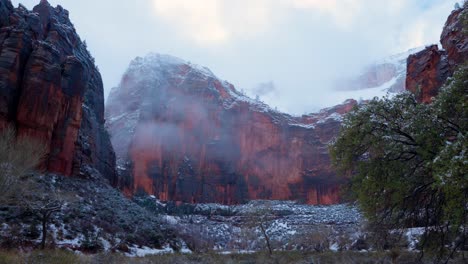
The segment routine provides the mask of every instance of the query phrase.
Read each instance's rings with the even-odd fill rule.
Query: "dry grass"
[[[201,254],[175,254],[148,256],[141,258],[132,258],[116,253],[105,253],[93,255],[88,255],[76,254],[72,252],[63,250],[48,250],[46,251],[36,251],[29,253],[24,253],[12,251],[8,251],[0,252],[0,264],[15,263],[60,264],[64,263],[69,264],[83,264],[118,263],[129,264],[133,263],[142,264],[150,263],[169,264],[197,264],[201,263],[226,264],[252,264],[256,263],[265,264],[280,264],[285,263],[298,264],[315,263],[326,264],[330,263],[355,264],[367,263],[370,264],[378,263],[384,264],[403,263],[407,264],[414,263],[433,263],[428,259],[423,262],[418,262],[417,255],[406,252],[400,252],[396,258],[393,252],[382,252],[372,253],[360,252],[316,253],[294,251],[278,252],[274,252],[272,256],[265,252],[261,252],[252,254],[243,254],[221,255],[213,253]],[[459,259],[453,261],[448,263],[464,263],[460,255]]]

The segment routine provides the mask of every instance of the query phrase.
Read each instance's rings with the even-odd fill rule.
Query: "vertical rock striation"
[[[0,129],[10,124],[16,127],[19,136],[27,135],[45,142],[49,148],[48,155],[45,166],[47,170],[65,175],[78,175],[95,168],[112,182],[116,184],[115,155],[104,127],[104,111],[103,88],[101,77],[92,57],[87,50],[85,43],[81,41],[70,21],[68,11],[59,6],[54,8],[47,1],[43,0],[31,11],[22,6],[14,8],[9,0],[0,0]]]
[[[468,57],[468,37],[466,21],[462,21],[468,17],[467,5],[465,3],[464,7],[453,11],[448,18],[442,32],[440,41],[443,49],[441,51],[437,45],[432,45],[417,53],[409,56],[407,63],[407,68],[406,89],[416,95],[417,99],[421,102],[427,103],[431,102],[433,97],[437,95],[439,90],[448,78],[453,75],[457,65],[465,63]]]
[[[254,199],[298,200],[312,204],[330,204],[339,202],[339,185],[343,180],[336,176],[330,166],[327,144],[339,131],[341,114],[348,112],[356,103],[353,99],[335,108],[326,109],[316,114],[294,117],[273,110],[261,102],[253,100],[237,92],[232,85],[217,78],[210,70],[167,55],[151,54],[143,58],[136,58],[125,73],[119,86],[112,90],[108,100],[106,113],[109,129],[118,159],[118,166],[121,173],[120,185],[128,195],[142,191],[156,196],[160,199],[195,203],[202,202],[215,202],[232,204]]]

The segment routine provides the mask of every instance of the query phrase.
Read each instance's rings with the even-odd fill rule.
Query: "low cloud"
[[[85,39],[102,73],[106,94],[117,85],[131,59],[153,52],[170,54],[209,68],[219,77],[233,83],[239,90],[244,89],[250,94],[265,80],[272,81],[276,91],[262,96],[263,101],[286,112],[300,114],[339,103],[340,97],[334,96],[332,89],[335,79],[359,74],[359,70],[372,61],[419,46],[438,43],[441,31],[446,19],[457,0],[298,0],[140,0],[136,1],[88,0],[47,0],[54,6],[59,4],[70,11],[70,17],[81,37]],[[40,0],[11,0],[16,5],[20,2],[31,8]]]
[[[270,81],[270,82],[259,83],[256,87],[252,89],[252,93],[256,95],[257,96],[263,97],[264,96],[273,94],[277,93],[277,89],[274,83]]]
[[[175,27],[179,33],[201,45],[211,46],[216,45],[223,45],[239,38],[252,37],[274,29],[277,23],[284,23],[298,11],[305,12],[312,17],[319,18],[321,23],[331,23],[339,30],[354,31],[364,23],[368,23],[369,27],[385,26],[381,23],[375,23],[384,21],[389,24],[393,25],[392,32],[388,32],[396,37],[407,49],[423,44],[434,35],[430,28],[435,24],[433,18],[434,13],[440,15],[440,9],[446,11],[447,6],[452,6],[456,1],[429,1],[427,10],[423,8],[418,0],[398,0],[386,1],[364,0],[240,0],[233,1],[229,0],[152,0],[155,14],[170,26]]]

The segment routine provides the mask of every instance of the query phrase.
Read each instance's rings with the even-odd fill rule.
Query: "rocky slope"
[[[94,59],[87,50],[85,43],[81,41],[69,19],[68,12],[60,6],[52,7],[47,1],[43,0],[31,11],[22,6],[14,8],[9,0],[0,0],[0,128],[10,124],[15,125],[19,136],[28,135],[45,142],[49,148],[48,158],[45,165],[47,170],[65,175],[78,175],[90,170],[96,169],[108,178],[111,182],[115,183],[115,156],[108,136],[104,128],[104,113],[103,86],[100,74],[94,63]]]
[[[259,227],[262,222],[274,250],[315,250],[319,251],[328,250],[356,250],[357,241],[365,232],[362,227],[363,218],[357,207],[345,204],[321,206],[300,204],[289,201],[271,201],[259,200],[240,205],[200,204],[193,205],[187,204],[176,205],[172,202],[165,203],[150,197],[136,197],[136,202],[140,205],[159,216],[162,221],[176,231],[178,235],[184,238],[190,248],[194,251],[206,250],[208,249],[223,253],[238,252],[260,251],[265,249],[265,239]],[[260,221],[259,216],[263,216]]]
[[[151,54],[143,58],[136,58],[125,73],[119,86],[112,90],[107,103],[106,118],[118,159],[118,165],[122,175],[120,185],[128,195],[142,191],[156,195],[159,199],[194,203],[213,202],[232,204],[254,199],[298,200],[312,204],[330,204],[339,202],[339,183],[343,180],[336,176],[330,167],[327,144],[338,131],[341,115],[350,110],[356,101],[348,101],[334,109],[327,109],[319,113],[300,117],[294,117],[272,110],[266,105],[242,95],[230,84],[217,78],[210,70],[167,55]]]
[[[107,181],[98,175],[93,179],[84,179],[73,177],[65,177],[55,174],[37,174],[34,178],[34,192],[29,195],[38,200],[42,200],[45,194],[58,194],[64,203],[60,211],[52,214],[47,225],[48,231],[47,248],[64,248],[81,253],[118,252],[136,256],[142,249],[147,249],[149,253],[183,251],[185,243],[177,237],[173,229],[152,213],[122,195],[120,191],[110,186]],[[0,205],[0,249],[19,249],[30,250],[40,245],[42,229],[40,219],[29,211],[24,211],[17,208]],[[61,260],[60,264],[69,262]],[[18,263],[13,261],[7,261],[7,263]],[[98,263],[109,263],[104,260]],[[36,260],[29,263],[37,263]]]
[[[443,49],[440,50],[437,45],[428,46],[423,50],[413,55],[409,56],[407,64],[407,68],[406,89],[414,93],[421,102],[427,103],[431,102],[433,97],[436,96],[440,88],[450,76],[454,73],[456,66],[465,63],[468,57],[468,33],[466,32],[468,11],[467,4],[464,7],[453,11],[448,18],[442,32],[440,41]]]

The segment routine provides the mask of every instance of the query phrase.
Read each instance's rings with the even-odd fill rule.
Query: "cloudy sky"
[[[132,59],[153,52],[170,54],[194,63],[209,67],[217,76],[232,83],[254,97],[256,93],[262,93],[261,98],[272,106],[289,113],[300,114],[338,103],[329,96],[332,81],[337,78],[354,74],[365,65],[375,60],[416,47],[438,42],[443,25],[457,0],[132,0],[48,0],[53,6],[59,4],[70,11],[72,21],[94,56],[103,76],[106,94],[119,83],[122,74]],[[12,0],[15,5],[21,3],[31,9],[40,0]]]

